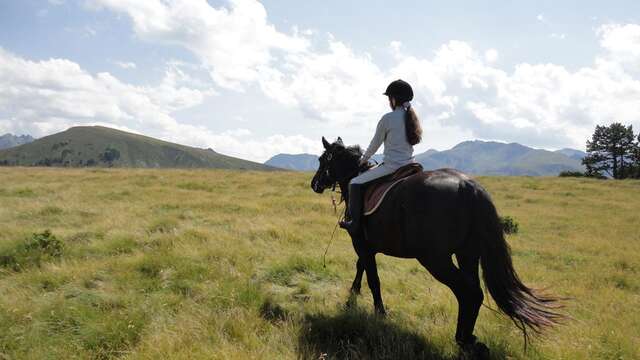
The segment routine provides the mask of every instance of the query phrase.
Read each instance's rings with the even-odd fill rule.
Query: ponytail
[[[422,129],[417,115],[413,108],[409,105],[405,112],[405,130],[406,138],[409,144],[415,145],[421,142],[422,134]]]

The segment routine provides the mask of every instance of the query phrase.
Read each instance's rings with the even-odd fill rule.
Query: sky
[[[420,117],[424,131],[423,142],[416,147],[416,152],[447,149],[463,141],[476,139],[509,142],[553,150],[568,147],[582,150],[596,125],[620,122],[640,128],[640,1],[632,1],[400,1],[359,1],[227,0],[0,0],[0,132],[42,137],[78,125],[103,125],[261,162],[278,153],[321,153],[321,136],[333,139],[339,136],[348,144],[368,145],[380,117],[389,111],[387,99],[381,95],[390,81],[400,78],[412,84],[416,95],[413,104]]]

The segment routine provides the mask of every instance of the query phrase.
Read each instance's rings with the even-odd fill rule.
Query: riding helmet
[[[414,95],[412,88],[408,83],[400,79],[399,79],[390,83],[387,88],[383,95],[389,96],[401,100],[407,101],[411,101]]]

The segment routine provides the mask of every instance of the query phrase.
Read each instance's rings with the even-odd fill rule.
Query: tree
[[[597,126],[591,140],[587,142],[587,151],[588,155],[583,159],[583,163],[587,168],[586,174],[589,176],[601,177],[607,174],[615,179],[621,179],[631,175],[636,146],[632,126],[630,125],[626,127],[619,123],[614,123],[609,126]]]
[[[631,173],[631,177],[638,179],[640,179],[640,134],[639,132],[636,143],[634,144],[633,151],[633,168]]]
[[[113,162],[119,159],[120,157],[120,153],[117,149],[109,147],[107,147],[103,153],[99,154],[99,157],[101,161],[106,162],[109,166],[113,166]]]

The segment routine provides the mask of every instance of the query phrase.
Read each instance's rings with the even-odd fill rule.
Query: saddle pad
[[[367,186],[364,197],[364,215],[367,216],[373,214],[378,208],[385,198],[387,194],[393,187],[402,182],[412,175],[423,171],[422,165],[415,163],[401,167],[393,174],[382,178]]]

